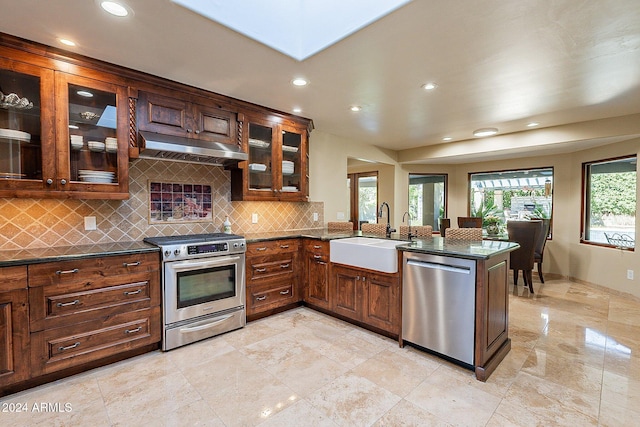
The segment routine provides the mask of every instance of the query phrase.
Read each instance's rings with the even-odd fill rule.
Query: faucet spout
[[[383,207],[386,207],[387,218],[386,231],[386,236],[388,239],[391,235],[391,233],[396,231],[397,230],[391,228],[390,221],[390,208],[387,202],[383,202],[380,206],[378,213],[378,217],[381,218],[383,217]]]
[[[405,218],[407,218],[408,230],[408,239],[411,240],[412,240],[413,237],[417,237],[417,232],[415,236],[414,236],[411,231],[411,215],[408,211],[403,214],[402,222],[405,222]]]

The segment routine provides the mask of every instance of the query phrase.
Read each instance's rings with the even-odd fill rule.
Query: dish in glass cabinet
[[[12,93],[5,95],[0,91],[0,107],[3,108],[26,109],[30,109],[33,108],[33,103],[29,101],[26,97],[20,98],[16,93]]]
[[[282,148],[282,150],[286,152],[290,152],[294,153],[298,152],[298,147],[283,145]]]
[[[0,129],[0,138],[3,139],[16,140],[30,142],[31,136],[29,133],[17,130],[9,129]]]
[[[261,148],[268,148],[270,145],[270,143],[265,141],[260,140],[251,138],[248,139],[249,146]]]

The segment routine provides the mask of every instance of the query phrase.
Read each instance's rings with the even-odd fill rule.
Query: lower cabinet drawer
[[[299,301],[299,297],[296,288],[295,279],[283,281],[279,281],[272,283],[252,286],[248,288],[247,303],[248,304],[247,311],[248,315],[294,303]]]
[[[153,308],[124,313],[108,317],[105,321],[100,319],[63,327],[36,332],[31,334],[31,350],[32,372],[33,376],[46,374],[86,363],[139,347],[159,342],[161,338],[160,306]]]
[[[270,277],[281,275],[293,274],[294,270],[295,256],[286,256],[292,254],[284,254],[285,256],[274,256],[258,258],[259,259],[253,258],[249,260],[247,271],[247,280],[249,283],[253,281],[260,280]]]

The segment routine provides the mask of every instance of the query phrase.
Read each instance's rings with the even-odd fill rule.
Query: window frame
[[[617,157],[595,160],[582,163],[582,168],[581,172],[582,176],[581,183],[581,202],[580,235],[579,242],[582,244],[600,247],[610,248],[635,252],[635,246],[632,248],[625,248],[608,243],[586,240],[586,227],[588,223],[587,216],[590,212],[589,198],[590,192],[590,174],[587,173],[588,168],[595,164],[606,163],[626,159],[636,159],[636,187],[637,185],[637,154],[628,154],[630,155],[617,156]],[[636,198],[636,207],[638,202]],[[637,218],[637,210],[636,212],[636,220]],[[636,188],[636,195],[637,193],[637,186]]]
[[[427,173],[413,172],[409,172],[407,176],[408,178],[408,185],[407,190],[408,200],[407,211],[410,212],[410,194],[411,180],[411,176],[423,176],[428,177],[432,176],[443,177],[444,179],[444,214],[443,218],[448,218],[448,189],[449,191],[448,182],[448,174],[444,173]],[[439,232],[439,228],[437,231],[435,226],[434,229],[433,227],[434,232]]]
[[[359,178],[364,177],[369,177],[376,176],[376,210],[379,205],[379,177],[378,171],[369,171],[371,172],[349,173],[347,175],[347,179],[350,180],[350,220],[354,225],[354,230],[360,230],[359,213]]]

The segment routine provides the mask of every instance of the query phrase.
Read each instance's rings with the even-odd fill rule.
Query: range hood
[[[224,166],[237,163],[238,161],[247,160],[249,155],[236,146],[222,143],[190,139],[149,132],[139,131],[139,158],[182,162]]]

